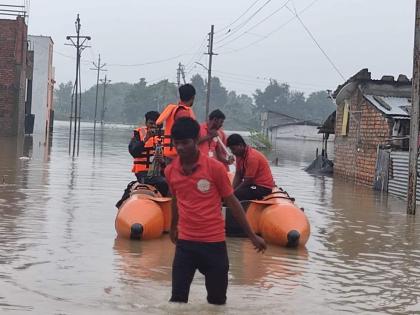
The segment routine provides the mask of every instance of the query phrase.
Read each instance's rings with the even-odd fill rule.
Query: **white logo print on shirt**
[[[200,191],[204,193],[208,192],[210,189],[210,182],[208,180],[204,179],[200,179],[197,183],[197,189]]]

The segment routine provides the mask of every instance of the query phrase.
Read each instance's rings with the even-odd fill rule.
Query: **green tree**
[[[206,83],[202,77],[198,74],[195,74],[191,79],[191,84],[195,87],[196,91],[196,94],[193,107],[194,112],[196,116],[199,121],[203,121],[206,119],[205,114],[206,89]]]
[[[141,77],[140,81],[132,86],[124,98],[123,113],[124,121],[133,124],[137,124],[143,121],[145,113],[152,110],[158,110],[162,111],[167,104],[176,102],[176,86],[167,80],[163,80],[155,84],[148,86],[145,79]]]
[[[306,100],[307,108],[310,113],[313,120],[319,122],[323,122],[336,108],[335,103],[331,99],[326,91],[318,91],[310,94]]]
[[[54,98],[54,111],[55,119],[62,120],[66,120],[70,116],[71,104],[72,92],[73,88],[73,84],[70,80],[66,83],[60,83],[58,89],[55,89]]]
[[[271,80],[263,90],[257,89],[252,98],[246,94],[237,95],[235,91],[228,91],[223,85],[221,80],[217,77],[213,77],[210,104],[210,110],[219,109],[226,114],[225,129],[236,130],[260,130],[260,113],[269,110],[281,113],[300,119],[321,122],[331,113],[335,110],[335,106],[325,91],[312,92],[305,100],[305,95],[299,91],[291,90],[288,84]],[[105,121],[132,124],[143,122],[145,113],[150,110],[157,110],[162,111],[167,104],[178,102],[177,86],[166,79],[153,84],[148,84],[145,78],[141,78],[138,82],[133,84],[122,82],[108,85],[106,92],[106,104]],[[72,82],[66,82],[59,85],[54,94],[55,114],[56,119],[68,119],[71,106]],[[190,79],[196,90],[196,95],[193,109],[199,121],[205,121],[206,82],[200,75],[196,74]],[[96,85],[82,93],[82,120],[93,121],[94,117]],[[97,119],[100,120],[102,108],[103,85],[99,85]]]
[[[259,111],[266,111],[268,110],[280,112],[286,110],[289,104],[290,94],[290,88],[288,84],[284,83],[280,84],[275,80],[270,80],[268,86],[262,91],[258,88],[254,94],[255,103]]]

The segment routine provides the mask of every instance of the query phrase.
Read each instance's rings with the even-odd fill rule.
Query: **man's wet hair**
[[[196,92],[195,88],[190,84],[185,84],[179,87],[179,93],[181,101],[186,102],[190,100],[195,96]]]
[[[145,114],[145,119],[146,121],[153,120],[151,121],[156,121],[160,115],[160,113],[156,111],[150,111]]]
[[[231,134],[227,139],[227,145],[228,147],[236,145],[246,145],[245,141],[244,140],[241,135],[237,134]]]
[[[174,140],[197,139],[199,135],[200,127],[200,126],[196,120],[192,118],[188,117],[182,117],[178,119],[177,119],[174,124],[171,130],[171,135]]]
[[[209,120],[218,119],[223,119],[223,121],[226,117],[225,115],[221,110],[217,109],[215,110],[213,110],[209,115]]]

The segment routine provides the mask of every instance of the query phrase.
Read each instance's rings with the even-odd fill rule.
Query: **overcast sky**
[[[308,93],[315,90],[333,89],[344,81],[339,72],[345,79],[367,66],[375,79],[385,74],[397,75],[403,73],[412,76],[412,62],[415,1],[411,0],[247,0],[118,0],[74,0],[70,1],[32,0],[30,6],[29,33],[33,35],[47,35],[52,37],[55,44],[54,62],[57,83],[74,79],[75,60],[66,56],[75,57],[75,49],[66,45],[66,36],[75,34],[74,22],[77,13],[81,14],[82,34],[93,37],[89,44],[93,47],[83,52],[82,78],[84,89],[94,85],[96,74],[90,68],[89,61],[96,60],[99,52],[108,66],[107,76],[114,82],[135,82],[143,76],[152,83],[164,78],[175,82],[178,62],[185,64],[188,78],[195,73],[205,74],[205,70],[193,62],[197,61],[207,65],[205,40],[211,24],[215,25],[215,38],[214,75],[219,76],[228,89],[249,94],[266,85],[269,77],[289,83],[292,87]],[[316,45],[308,32],[312,34],[322,49]],[[321,50],[327,54],[336,69],[330,63]],[[294,15],[295,9],[302,22]]]

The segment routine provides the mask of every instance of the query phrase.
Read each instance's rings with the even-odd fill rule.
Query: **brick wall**
[[[334,169],[334,173],[338,175],[349,179],[361,184],[372,186],[374,179],[378,145],[386,143],[386,139],[390,138],[392,127],[391,122],[386,119],[380,111],[379,111],[364,98],[358,88],[349,100],[349,130],[347,136],[342,136],[341,133],[344,107],[344,103],[337,105]]]
[[[0,113],[0,135],[12,136],[22,134],[24,129],[26,74],[27,30],[27,27],[23,18],[19,17],[15,20],[10,20],[4,19],[0,20]]]

